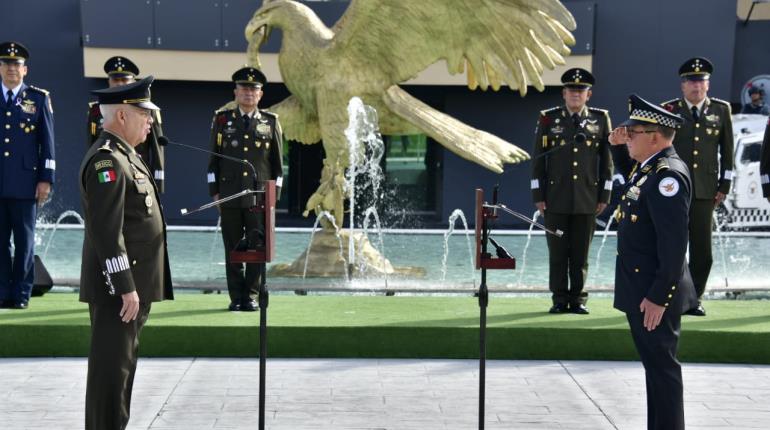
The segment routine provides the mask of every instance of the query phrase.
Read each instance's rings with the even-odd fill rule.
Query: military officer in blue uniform
[[[163,135],[161,114],[159,110],[152,111],[153,119],[151,131],[146,140],[138,145],[136,150],[139,155],[152,171],[154,180],[160,192],[163,193],[165,180],[164,157],[163,147],[159,143],[158,138]],[[108,84],[110,88],[135,82],[140,70],[130,59],[123,56],[114,56],[105,61],[104,70],[108,77]],[[95,101],[89,103],[87,126],[87,147],[91,146],[101,133],[103,120],[99,107],[99,103]]]
[[[27,73],[28,50],[17,42],[0,43],[0,76],[2,80],[2,94],[0,98],[0,143],[2,147],[0,161],[0,307],[7,308],[24,309],[28,307],[34,276],[34,233],[37,208],[47,200],[52,188],[55,173],[53,114],[50,96],[47,91],[24,83],[24,78]],[[14,241],[15,251],[12,264],[9,245],[11,233]]]
[[[760,165],[760,175],[763,195],[770,203],[770,120],[769,118],[765,129],[763,141],[761,148]]]
[[[693,185],[689,221],[689,265],[699,300],[704,293],[713,262],[712,245],[713,216],[715,208],[721,204],[729,192],[734,174],[734,148],[731,109],[729,102],[708,96],[710,76],[713,72],[713,64],[703,57],[696,57],[686,61],[679,69],[681,81],[682,98],[673,99],[662,104],[665,109],[682,117],[684,122],[677,132],[673,143],[677,152],[690,170]],[[700,302],[686,313],[696,316],[706,316],[706,311]]]
[[[615,279],[614,307],[626,314],[634,342],[646,372],[648,430],[684,430],[683,387],[680,365],[676,357],[680,330],[681,315],[697,304],[697,297],[685,257],[688,241],[688,215],[692,192],[692,184],[687,166],[677,154],[673,146],[674,131],[682,124],[682,118],[633,94],[629,101],[629,119],[621,124],[609,137],[616,168],[628,178],[615,216],[618,221],[618,238]]]
[[[549,258],[549,288],[552,293],[552,306],[549,313],[569,312],[588,315],[587,293],[584,289],[588,266],[588,254],[596,223],[596,216],[606,208],[610,198],[612,187],[612,162],[607,139],[612,127],[607,110],[587,106],[595,79],[591,73],[582,68],[571,68],[562,75],[564,104],[541,112],[537,126],[533,154],[533,164],[531,185],[533,202],[544,217],[546,226],[565,233],[563,237],[547,236]]]
[[[152,302],[174,299],[169,265],[165,219],[151,170],[134,150],[150,132],[153,119],[151,111],[159,109],[151,101],[149,88],[154,78],[150,76],[136,83],[96,91],[105,121],[99,137],[86,153],[80,167],[79,184],[85,223],[81,272],[80,301],[88,303],[91,326],[91,336],[86,391],[85,430],[125,430],[129,420],[132,387],[137,364],[140,333],[149,316]]]
[[[232,76],[235,87],[234,93],[237,106],[232,109],[220,109],[215,112],[212,123],[210,141],[212,152],[249,161],[255,168],[259,181],[276,180],[276,192],[279,197],[282,180],[282,132],[277,115],[257,108],[267,78],[257,68],[245,67],[236,71]],[[258,307],[256,301],[259,272],[257,264],[246,264],[245,272],[242,263],[230,263],[230,252],[246,238],[252,246],[259,247],[263,245],[264,225],[264,213],[258,214],[252,211],[253,200],[246,197],[222,203],[219,208],[220,212],[226,264],[226,274],[230,303],[228,307],[229,311],[256,311]],[[256,187],[253,173],[243,164],[211,155],[207,177],[210,195],[216,200]]]

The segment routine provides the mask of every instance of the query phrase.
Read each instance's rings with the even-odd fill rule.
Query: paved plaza
[[[305,359],[272,359],[268,361],[267,425],[271,429],[302,430],[383,429],[404,430],[477,429],[478,361],[468,360]],[[488,361],[487,374],[487,429],[645,429],[644,375],[639,362],[517,361]],[[134,390],[130,429],[257,429],[258,400],[258,359],[211,359],[203,358],[147,359],[140,359]],[[8,430],[35,429],[82,429],[86,370],[85,358],[26,359],[0,359],[0,428]],[[770,422],[770,366],[705,364],[686,364],[684,370],[687,429],[767,429]]]

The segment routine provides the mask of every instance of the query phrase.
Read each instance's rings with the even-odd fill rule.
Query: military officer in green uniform
[[[692,202],[689,217],[689,266],[699,301],[704,293],[713,261],[712,251],[713,210],[720,205],[730,191],[731,181],[734,175],[734,145],[730,103],[707,96],[713,65],[708,59],[697,57],[686,61],[679,69],[683,97],[664,102],[662,106],[667,110],[684,118],[684,123],[677,132],[674,141],[674,148],[690,170],[693,184]],[[706,316],[705,310],[700,302],[687,313],[691,315]]]
[[[153,118],[152,129],[146,140],[136,147],[137,152],[152,171],[155,182],[160,193],[164,191],[165,172],[164,167],[164,148],[158,143],[158,138],[163,135],[160,110],[152,112]],[[121,56],[116,56],[108,59],[104,65],[104,70],[108,77],[108,83],[110,88],[135,82],[139,72],[138,66],[129,59]],[[89,102],[87,125],[87,147],[91,146],[101,133],[103,121],[98,102]]]
[[[210,194],[215,201],[248,189],[255,189],[260,181],[275,180],[278,196],[282,182],[282,131],[276,115],[257,108],[267,78],[259,70],[246,66],[236,71],[232,76],[235,86],[234,94],[237,106],[233,109],[221,109],[215,112],[212,123],[210,140],[212,152],[248,161],[256,169],[257,179],[247,165],[211,155],[207,179]],[[245,197],[224,202],[220,206],[221,225],[225,251],[226,273],[230,302],[228,309],[232,311],[255,311],[258,307],[256,302],[258,275],[257,264],[246,264],[245,275],[242,263],[231,263],[229,253],[245,238],[251,246],[259,247],[264,245],[264,214],[258,214],[251,210],[254,205],[253,198]]]
[[[536,136],[533,153],[533,168],[531,184],[533,201],[550,229],[564,231],[563,237],[547,236],[549,255],[549,287],[552,293],[553,305],[548,312],[555,313],[570,312],[587,315],[587,293],[583,290],[587,274],[589,246],[594,232],[596,215],[604,210],[608,204],[612,188],[612,163],[607,139],[611,129],[610,118],[606,110],[586,106],[592,94],[591,88],[595,80],[589,71],[574,67],[562,75],[564,104],[541,112],[536,130]]]
[[[86,393],[85,429],[90,430],[121,430],[126,428],[129,418],[132,387],[137,363],[139,335],[148,318],[152,302],[172,299],[173,295],[167,250],[165,220],[151,170],[134,150],[150,132],[153,119],[152,111],[159,109],[151,102],[149,87],[153,80],[151,76],[132,84],[95,91],[98,96],[104,123],[99,137],[87,152],[80,167],[80,191],[85,223],[81,273],[80,300],[88,303],[91,323],[91,336]]]
[[[770,203],[770,120],[768,120],[768,124],[766,126],[763,141],[761,148],[760,171],[760,175],[762,187],[763,197],[767,198]]]

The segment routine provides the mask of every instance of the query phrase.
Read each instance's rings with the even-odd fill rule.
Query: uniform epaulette
[[[679,102],[680,99],[679,98],[675,98],[661,103],[661,107],[662,106],[669,104],[673,104],[677,102]]]
[[[670,169],[670,165],[668,159],[666,158],[660,158],[658,161],[656,168],[656,173],[661,171],[662,170],[666,170]]]
[[[730,105],[731,107],[730,103],[724,100],[718,98],[712,97],[710,97],[710,100],[715,103],[725,105],[729,107]]]
[[[38,92],[47,96],[48,94],[49,96],[49,91],[41,88],[30,85],[29,84],[28,89]]]
[[[540,111],[541,115],[545,115],[548,113],[550,113],[559,109],[561,109],[561,106],[557,106],[544,110]]]
[[[214,115],[217,115],[231,111],[231,109],[227,109],[229,108],[222,106],[224,107],[219,108],[214,111]]]
[[[278,118],[278,114],[265,110],[259,110],[260,113],[263,114],[277,118]]]
[[[109,152],[109,153],[113,152],[113,150],[110,144],[110,139],[106,140],[104,144],[98,148],[99,151],[104,152]]]
[[[590,112],[591,111],[598,112],[607,114],[608,112],[608,110],[607,109],[603,109],[589,106],[588,108]]]
[[[92,101],[88,103],[89,108],[93,108],[94,106],[98,104],[98,101]]]

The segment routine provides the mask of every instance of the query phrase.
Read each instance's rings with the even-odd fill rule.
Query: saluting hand
[[[596,213],[597,215],[601,214],[606,208],[607,207],[607,203],[599,203],[597,204]]]
[[[217,193],[216,194],[212,196],[214,202],[215,201],[219,200],[221,194]],[[220,209],[219,205],[216,206],[218,212],[221,212]]]
[[[721,192],[717,192],[715,197],[714,200],[714,207],[717,208],[725,199],[726,198],[726,194]]]
[[[644,315],[644,326],[648,331],[652,331],[659,325],[661,321],[666,308],[663,306],[658,305],[652,302],[645,298],[640,305],[640,310]]]
[[[544,212],[546,209],[546,203],[543,201],[539,202],[536,202],[535,205],[539,212],[541,216],[544,216]]]
[[[609,136],[609,141],[611,145],[621,145],[626,144],[630,139],[626,127],[618,127],[613,130]]]
[[[139,303],[140,303],[138,295],[135,290],[134,292],[126,293],[121,295],[123,303],[123,305],[119,314],[123,322],[127,323],[136,319],[139,309]]]

